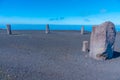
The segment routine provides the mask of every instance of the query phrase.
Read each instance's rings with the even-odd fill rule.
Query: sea
[[[76,30],[77,31],[81,30],[81,27],[84,26],[84,28],[86,31],[90,31],[91,33],[92,29],[92,26],[94,25],[49,25],[50,30]],[[45,30],[46,26],[45,24],[12,24],[11,26],[11,30]],[[6,29],[6,25],[2,24],[1,26],[0,24],[0,29]],[[115,25],[116,31],[120,31],[120,25],[116,25],[116,27]]]

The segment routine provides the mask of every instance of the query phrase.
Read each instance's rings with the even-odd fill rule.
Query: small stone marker
[[[5,25],[7,26],[7,32],[10,36],[12,34],[11,29],[11,25],[9,24]]]
[[[45,33],[47,34],[50,33],[49,24],[47,24],[46,27]]]
[[[81,35],[85,34],[84,33],[84,26],[82,26],[81,29]]]
[[[83,41],[83,45],[82,50],[84,52],[88,52],[89,50],[89,48],[88,41]]]
[[[105,22],[103,24],[96,26],[93,27],[91,35],[90,44],[90,54],[89,52],[90,57],[91,57],[98,60],[103,60],[108,59],[113,57],[114,44],[116,35],[115,25],[111,22],[109,21]]]

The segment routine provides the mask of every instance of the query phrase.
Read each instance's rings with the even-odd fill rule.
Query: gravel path
[[[117,36],[115,46],[115,50],[116,52],[114,58],[110,60],[102,61],[97,61],[92,59],[88,57],[88,53],[84,53],[81,51],[82,45],[82,41],[87,40],[89,41],[90,37],[90,33],[87,32],[85,35],[80,35],[80,31],[53,31],[49,34],[48,35],[43,32],[45,31],[13,31],[13,35],[7,35],[5,30],[0,30],[0,80],[119,80],[120,78],[120,68],[119,70],[120,62],[120,46],[119,42],[120,38],[120,33],[117,34]]]

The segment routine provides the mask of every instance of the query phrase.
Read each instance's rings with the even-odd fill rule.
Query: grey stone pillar
[[[84,33],[84,26],[82,26],[81,29],[81,35],[85,34]]]
[[[48,25],[47,23],[45,32],[46,34],[50,33],[49,23]]]
[[[88,41],[83,41],[82,51],[84,52],[88,52],[89,50],[89,45]]]
[[[7,34],[11,35],[12,33],[11,29],[11,25],[9,24],[6,25],[7,30]]]

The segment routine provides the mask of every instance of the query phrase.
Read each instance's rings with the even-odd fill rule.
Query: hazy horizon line
[[[44,24],[31,23],[0,23],[0,25],[8,25],[6,24],[15,25],[47,25],[47,22],[46,24],[42,23]],[[95,26],[96,25],[101,25],[99,24],[48,24],[51,25],[81,25],[82,26],[87,25],[91,25]],[[120,25],[120,24],[114,24],[116,25]]]

